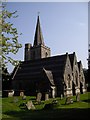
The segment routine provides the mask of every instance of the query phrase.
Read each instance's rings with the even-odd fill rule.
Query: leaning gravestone
[[[28,101],[26,105],[28,110],[35,110],[35,107],[33,103],[31,102],[33,101]]]
[[[41,102],[42,94],[40,92],[36,94],[38,95],[37,96],[36,100],[39,104]]]
[[[24,96],[26,95],[22,96],[22,100],[26,100],[26,96]]]
[[[71,102],[71,98],[70,97],[66,97],[65,105],[66,104],[70,104]]]
[[[78,92],[76,95],[76,101],[79,102],[80,100],[80,94]]]
[[[49,94],[47,92],[45,95],[45,101],[48,100],[49,100]]]

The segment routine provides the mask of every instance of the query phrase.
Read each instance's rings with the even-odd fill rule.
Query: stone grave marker
[[[22,96],[22,100],[26,100],[26,96],[24,96],[26,95]]]
[[[73,99],[70,99],[71,104],[73,104]]]
[[[12,91],[8,91],[8,97],[13,97],[14,95],[14,90],[10,90]]]
[[[33,101],[28,101],[26,105],[27,109],[30,110],[35,110],[35,107],[33,103],[31,102]]]
[[[71,96],[67,96],[66,99],[65,104],[72,104],[73,102],[73,100]]]
[[[38,94],[37,92],[37,96],[36,100],[39,104],[41,101],[42,95],[43,94],[39,92]]]
[[[63,99],[63,94],[61,94],[61,99]]]
[[[71,102],[70,98],[71,99],[70,97],[66,97],[65,105],[66,104],[70,104]]]
[[[20,96],[23,97],[24,96],[24,92],[20,92]]]
[[[45,95],[45,101],[48,100],[49,100],[49,94],[47,92]]]
[[[76,101],[79,102],[80,100],[80,93],[77,93],[76,96]]]

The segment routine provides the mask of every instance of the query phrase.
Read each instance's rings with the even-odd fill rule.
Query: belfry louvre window
[[[48,57],[48,53],[46,51],[45,57]]]

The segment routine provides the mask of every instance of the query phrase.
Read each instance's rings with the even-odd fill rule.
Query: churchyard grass
[[[66,105],[65,104],[65,98],[61,100],[59,97],[54,99],[58,101],[59,105],[52,109],[43,109],[46,104],[48,104],[52,103],[53,99],[51,99],[47,101],[41,101],[41,103],[39,104],[36,103],[36,97],[32,97],[28,96],[27,95],[26,100],[22,100],[22,99],[19,95],[18,97],[16,96],[8,98],[2,98],[2,114],[3,120],[6,118],[12,118],[13,120],[17,119],[15,120],[33,119],[37,119],[44,118],[42,119],[51,118],[64,118],[62,119],[69,117],[73,119],[73,114],[75,114],[74,118],[78,117],[79,115],[80,117],[80,118],[87,115],[89,113],[87,112],[90,107],[90,92],[85,93],[87,94],[81,94],[80,97],[80,102],[76,102],[76,97],[74,96],[72,97],[74,102],[72,104]],[[36,110],[31,110],[23,109],[23,107],[20,107],[20,104],[25,103],[29,100],[33,100],[32,101],[35,106]],[[71,114],[72,116],[72,117],[70,116]]]

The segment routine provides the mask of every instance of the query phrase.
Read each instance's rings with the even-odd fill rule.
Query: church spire
[[[38,15],[36,28],[34,39],[34,45],[32,46],[36,46],[41,44],[44,45],[44,41],[41,29],[40,24],[40,22],[39,15]]]

